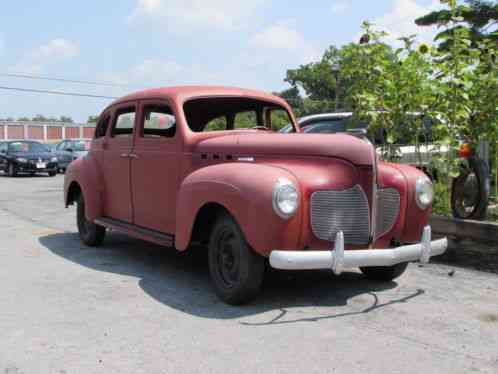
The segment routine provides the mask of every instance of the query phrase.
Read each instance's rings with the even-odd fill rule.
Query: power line
[[[54,81],[68,83],[72,83],[90,85],[101,86],[114,87],[129,88],[134,86],[125,84],[121,84],[106,82],[89,81],[81,80],[76,80],[63,78],[35,75],[23,73],[0,73],[0,76],[4,77],[17,78],[29,79],[36,80],[41,80]]]
[[[5,90],[23,92],[37,93],[46,94],[81,97],[97,98],[108,99],[117,99],[118,97],[107,96],[82,93],[68,92],[59,91],[43,90],[23,88],[16,87],[12,87],[0,86],[0,90]]]

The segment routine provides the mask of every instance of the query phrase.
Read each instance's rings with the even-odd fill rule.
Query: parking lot
[[[335,278],[330,272],[296,273],[270,272],[261,295],[253,304],[242,307],[230,307],[220,302],[211,290],[207,267],[199,259],[113,233],[107,237],[104,246],[98,249],[85,248],[80,244],[76,231],[74,208],[64,209],[62,194],[63,176],[8,178],[0,173],[0,359],[0,373],[237,373],[241,372],[324,373],[498,373],[498,276],[494,274],[439,263],[421,267],[413,263],[402,278],[387,284],[368,281],[358,272],[352,271]]]

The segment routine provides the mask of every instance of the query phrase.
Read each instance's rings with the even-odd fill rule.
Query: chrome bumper
[[[341,274],[343,269],[347,268],[381,266],[391,266],[399,263],[406,262],[420,261],[422,263],[428,263],[431,257],[444,253],[447,248],[447,238],[431,241],[431,230],[430,226],[426,226],[423,231],[422,238],[420,243],[402,246],[396,248],[388,249],[344,250],[344,236],[342,232],[337,233],[334,244],[334,249],[330,251],[283,251],[275,250],[270,253],[270,263],[273,268],[287,270],[299,270],[332,269],[335,274]]]

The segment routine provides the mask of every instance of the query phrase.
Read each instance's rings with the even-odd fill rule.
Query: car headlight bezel
[[[16,161],[20,163],[27,163],[28,161],[29,160],[23,157],[18,157],[17,159],[16,157]]]
[[[432,204],[434,197],[434,190],[433,185],[429,178],[420,176],[416,179],[415,192],[415,199],[418,206],[421,210],[425,210],[429,208]]]
[[[51,163],[55,163],[58,162],[57,156],[56,158],[55,156],[51,158],[50,161]]]
[[[300,196],[299,191],[295,184],[289,180],[284,178],[279,178],[275,184],[273,188],[272,199],[272,203],[274,212],[280,217],[286,220],[290,218],[295,214],[299,207],[300,201]]]

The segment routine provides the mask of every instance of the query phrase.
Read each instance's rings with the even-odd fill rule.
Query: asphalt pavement
[[[207,268],[202,256],[192,256],[129,238],[114,232],[108,235],[102,248],[90,249],[81,245],[76,232],[74,207],[64,209],[62,191],[63,176],[9,178],[0,174],[0,372],[5,374],[34,373],[347,373],[498,373],[498,275],[449,264],[410,265],[406,273],[394,282],[378,283],[366,280],[358,271],[352,270],[338,277],[328,271],[291,273],[270,272],[261,295],[252,305],[240,307],[227,306],[218,300],[211,287]]]

